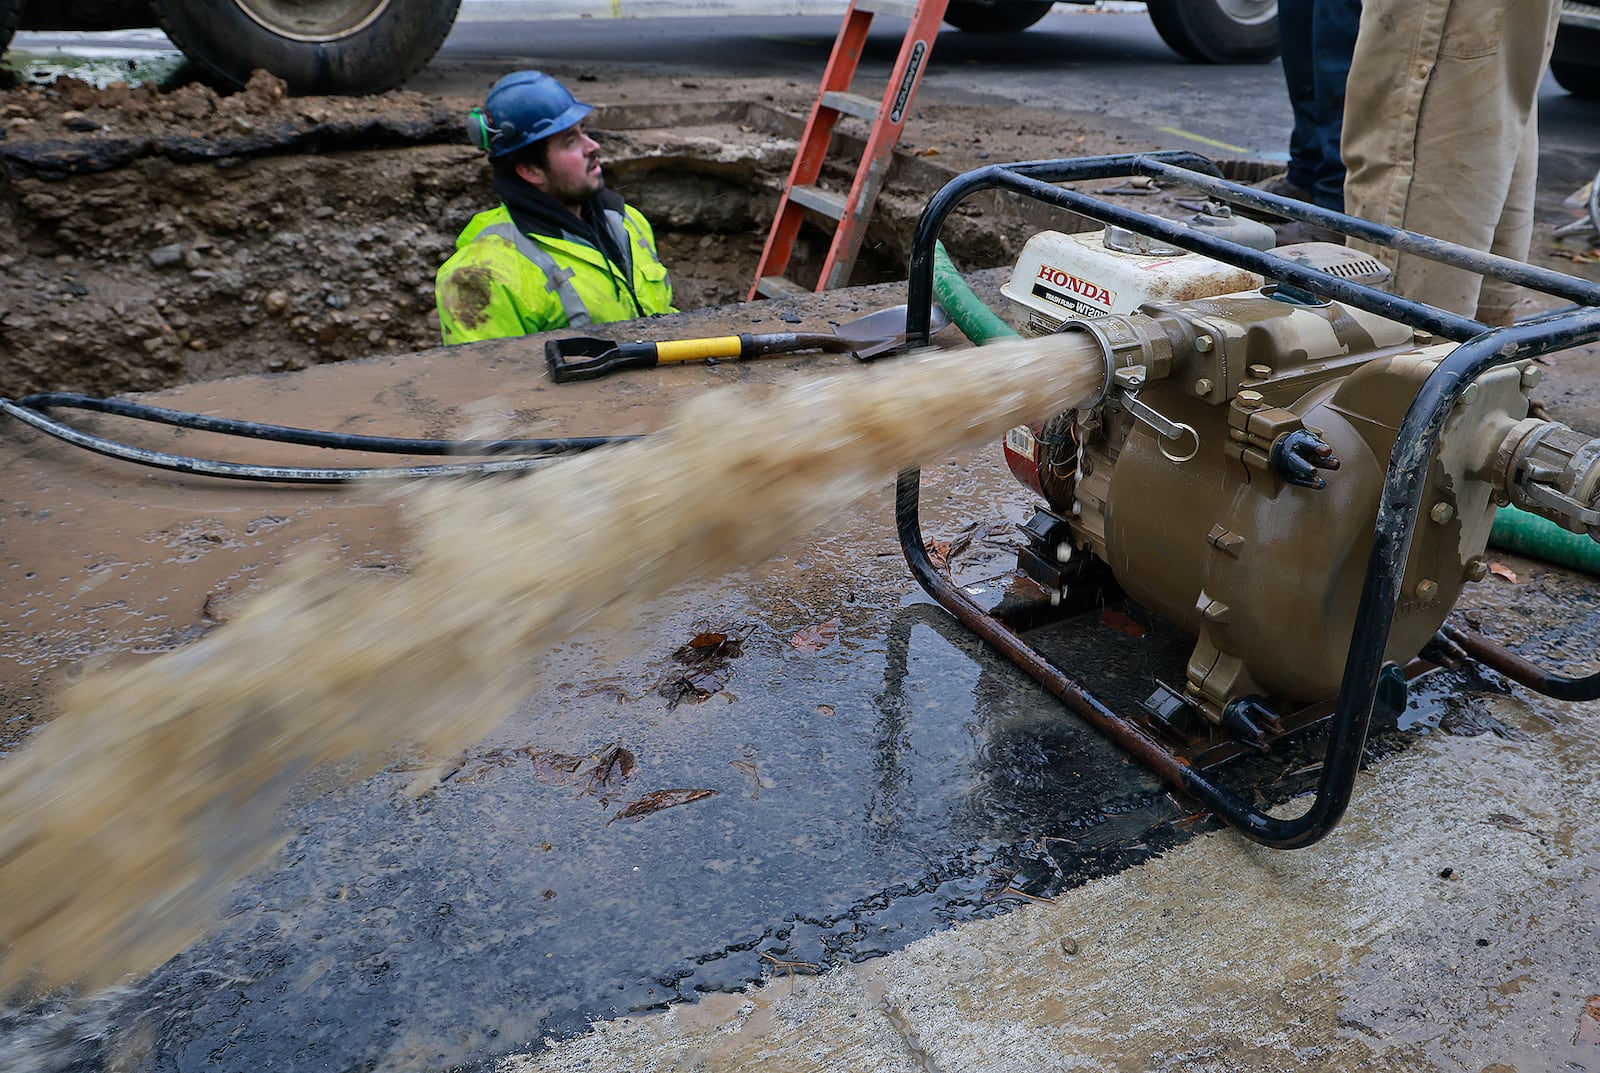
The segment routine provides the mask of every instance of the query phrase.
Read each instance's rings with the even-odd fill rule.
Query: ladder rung
[[[842,113],[871,121],[877,119],[880,102],[860,95],[841,91],[827,91],[821,95],[821,105]]]
[[[878,14],[882,14],[908,18],[914,17],[917,13],[919,5],[908,0],[856,0],[855,10]]]
[[[844,218],[846,203],[846,195],[834,193],[812,185],[796,185],[789,190],[789,199],[794,202],[823,214],[837,221]]]
[[[775,297],[807,292],[784,277],[808,212],[833,222],[829,251],[823,259],[817,291],[845,285],[861,249],[866,227],[931,45],[951,0],[850,0],[801,139],[760,259],[749,297]],[[875,13],[909,19],[883,103],[848,92],[866,46]],[[866,120],[871,128],[847,193],[834,193],[818,186],[831,136],[842,114]],[[998,4],[1002,0],[972,0],[972,7]]]
[[[782,276],[761,276],[757,282],[756,289],[757,293],[769,298],[802,295],[810,293],[802,286]]]

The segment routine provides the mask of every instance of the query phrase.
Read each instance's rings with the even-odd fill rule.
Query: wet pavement
[[[1341,827],[1319,846],[1296,852],[1269,851],[1226,833],[1205,833],[1152,861],[990,920],[957,926],[874,962],[841,965],[821,978],[775,979],[749,994],[607,1023],[590,1035],[508,1064],[507,1073],[777,1069],[818,1073],[1028,1069],[1253,1073],[1264,1069],[1414,1071],[1583,1071],[1600,1066],[1599,849],[1591,816],[1600,801],[1591,768],[1597,737],[1593,713],[1490,687],[1470,703],[1501,729],[1469,736],[1431,732],[1372,768]],[[1440,682],[1444,695],[1462,696],[1461,682]]]

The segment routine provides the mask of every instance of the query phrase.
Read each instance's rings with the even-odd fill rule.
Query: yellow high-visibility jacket
[[[549,236],[520,233],[504,205],[475,215],[458,237],[456,252],[437,271],[435,293],[444,344],[452,344],[630,319],[641,315],[674,312],[670,277],[657,252],[652,229],[642,213],[626,204],[621,212],[606,210],[604,223],[619,240],[625,235],[632,262],[632,283],[640,308],[637,312],[622,279],[623,266],[610,264],[600,251],[587,244]]]

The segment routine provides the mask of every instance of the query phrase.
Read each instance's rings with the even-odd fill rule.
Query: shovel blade
[[[857,358],[863,361],[873,360],[904,348],[907,340],[907,306],[903,304],[879,310],[841,325],[835,331],[841,338],[851,341]],[[949,323],[948,315],[937,305],[933,305],[930,316],[930,335],[936,333]]]

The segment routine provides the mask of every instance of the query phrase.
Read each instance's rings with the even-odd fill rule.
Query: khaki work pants
[[[1525,261],[1531,240],[1537,155],[1536,99],[1558,25],[1560,0],[1365,0],[1349,79],[1341,150],[1347,167],[1346,208],[1349,214]],[[1495,324],[1510,322],[1517,288],[1417,257],[1367,248],[1395,271],[1389,289],[1403,296]]]

